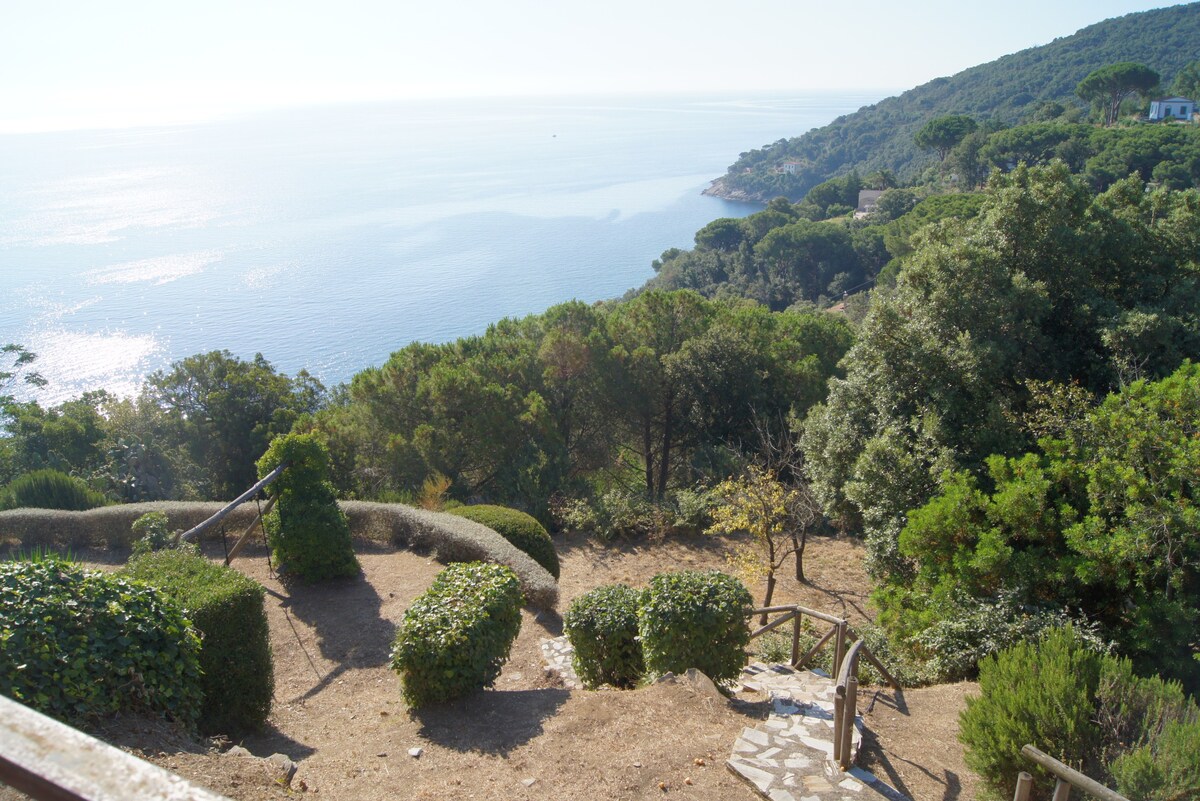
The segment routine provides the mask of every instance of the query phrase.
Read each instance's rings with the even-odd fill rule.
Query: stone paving
[[[881,798],[890,801],[908,801],[904,796],[886,785],[869,772],[853,766],[844,773],[832,759],[833,747],[835,681],[812,671],[794,669],[788,666],[754,663],[743,669],[741,689],[768,694],[772,707],[768,719],[754,728],[744,728],[734,745],[727,767],[772,801],[838,801]],[[851,756],[856,759],[862,740],[862,721],[859,717],[852,733]]]
[[[549,670],[559,675],[567,689],[583,689],[583,685],[573,667],[572,660],[573,650],[566,635],[562,635],[554,638],[542,638],[540,642],[543,658],[547,664]]]
[[[880,798],[889,801],[909,801],[906,797],[889,787],[868,771],[855,767],[843,772],[832,759],[833,718],[835,681],[814,671],[797,670],[785,665],[767,665],[752,663],[742,671],[740,690],[765,694],[770,698],[772,709],[766,721],[753,728],[745,727],[733,746],[727,767],[771,801],[873,801]],[[549,669],[561,677],[565,686],[574,689],[583,688],[571,664],[572,650],[566,636],[541,640],[542,653]],[[859,717],[852,735],[852,759],[856,757],[862,741],[862,721]]]

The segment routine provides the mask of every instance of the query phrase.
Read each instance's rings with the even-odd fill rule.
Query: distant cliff
[[[1083,105],[1073,92],[1078,82],[1096,68],[1123,60],[1145,63],[1160,73],[1163,85],[1168,87],[1178,71],[1200,56],[1200,2],[1133,14],[1095,24],[1043,46],[1032,48],[930,82],[837,119],[830,124],[797,137],[744,153],[706,193],[731,199],[763,201],[782,195],[798,201],[812,186],[855,169],[862,174],[881,169],[893,170],[902,180],[917,175],[936,158],[917,149],[912,141],[914,132],[929,119],[946,114],[968,114],[982,123],[991,119],[1007,125],[1028,119],[1043,105],[1054,102],[1070,106]]]

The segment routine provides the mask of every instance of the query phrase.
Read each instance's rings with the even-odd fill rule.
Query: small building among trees
[[[1196,111],[1196,102],[1182,97],[1175,96],[1154,100],[1150,103],[1149,120],[1155,121],[1175,119],[1182,120],[1190,120]]]

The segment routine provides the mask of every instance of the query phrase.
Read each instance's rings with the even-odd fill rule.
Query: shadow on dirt
[[[362,574],[354,577],[311,584],[293,581],[286,584],[286,592],[282,594],[268,588],[267,592],[279,600],[286,619],[294,634],[294,646],[305,654],[312,669],[314,684],[304,693],[287,701],[291,703],[302,702],[316,695],[349,670],[382,666],[388,662],[395,629],[394,624],[381,616],[382,599]],[[316,645],[323,660],[334,663],[331,670],[318,663],[295,620],[312,629],[316,636]]]
[[[483,691],[455,701],[409,712],[413,719],[421,724],[419,735],[445,747],[462,752],[479,752],[492,755],[506,755],[514,749],[534,739],[542,733],[544,722],[553,716],[571,695],[565,688],[507,691]]]

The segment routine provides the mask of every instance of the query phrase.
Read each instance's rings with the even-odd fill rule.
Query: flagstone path
[[[789,666],[752,663],[743,670],[739,690],[765,694],[770,698],[772,709],[765,721],[752,728],[746,727],[734,743],[727,767],[771,801],[909,801],[906,797],[884,783],[868,771],[855,767],[843,772],[832,759],[835,682],[826,676],[807,670],[795,670]],[[565,685],[573,689],[583,687],[571,666],[571,648],[566,636],[541,641],[543,655],[550,669],[561,676]],[[861,745],[863,724],[860,716],[852,733],[852,763]]]

